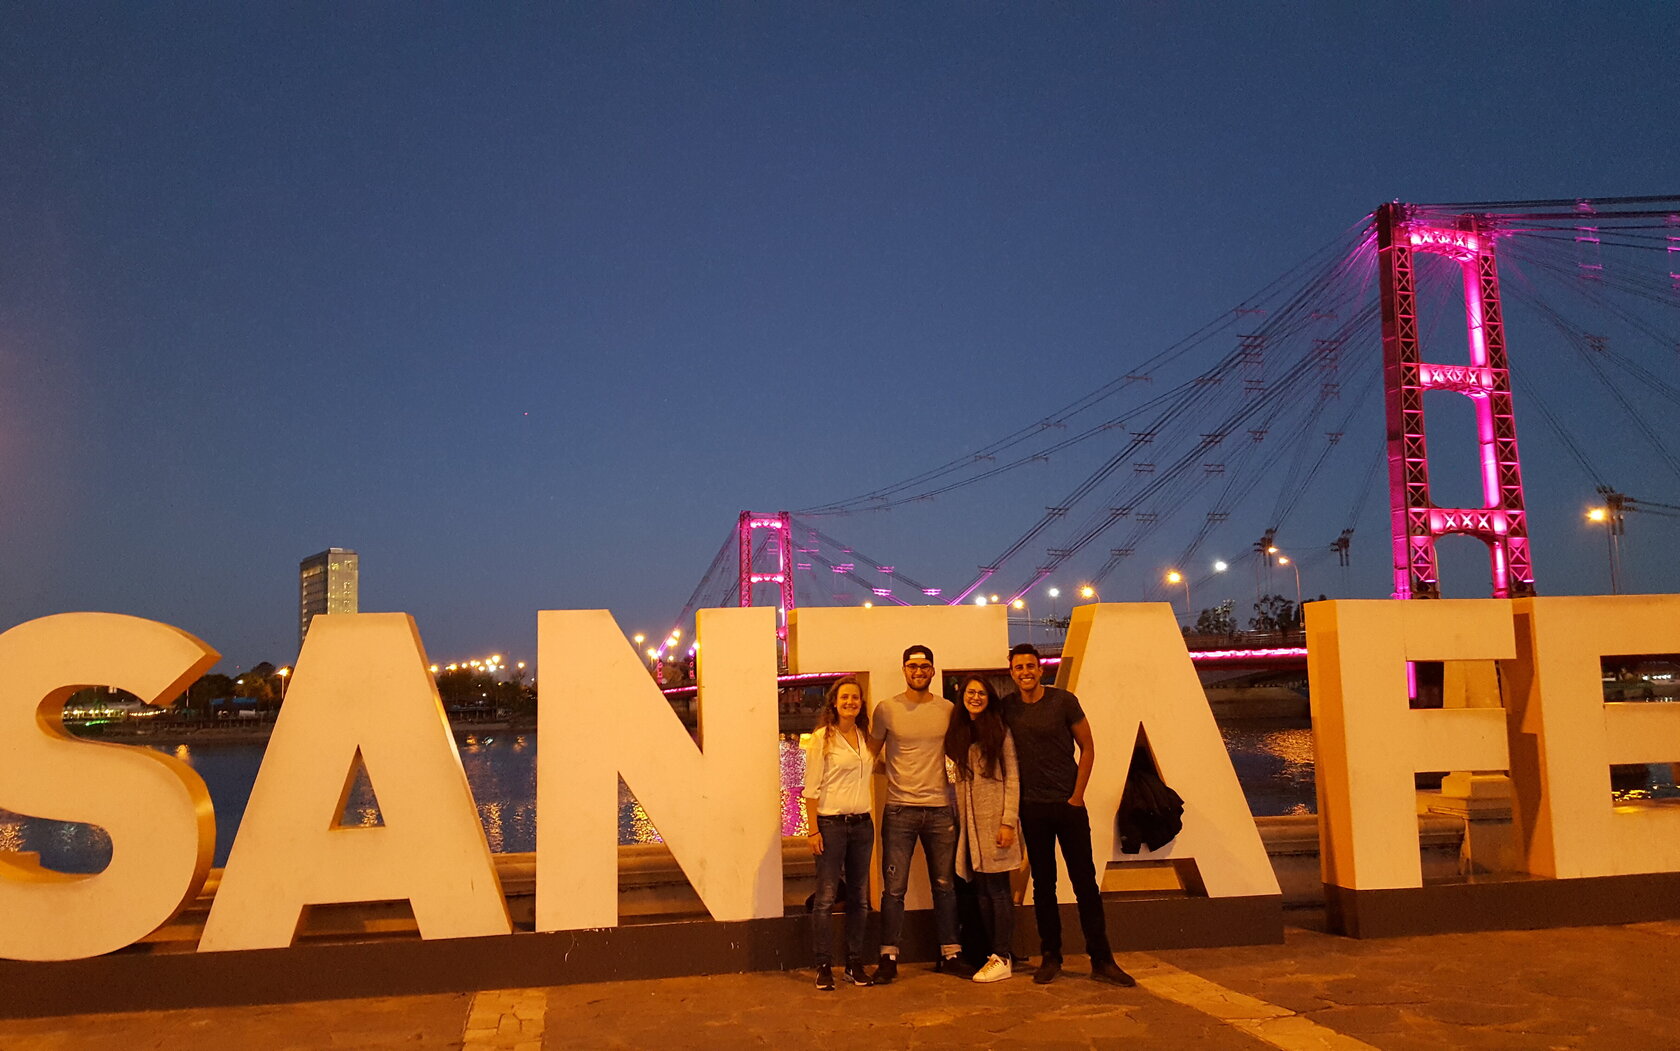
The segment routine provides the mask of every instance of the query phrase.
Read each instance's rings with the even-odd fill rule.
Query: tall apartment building
[[[334,547],[304,559],[299,564],[299,644],[301,649],[311,621],[316,615],[332,613],[358,613],[359,589],[359,561],[356,551]]]

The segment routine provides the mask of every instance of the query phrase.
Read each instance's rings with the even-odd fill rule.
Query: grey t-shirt
[[[878,703],[870,717],[871,736],[885,742],[883,761],[888,783],[887,804],[920,806],[941,806],[951,804],[953,799],[945,764],[944,741],[954,704],[935,694],[925,701],[911,702],[906,692]]]
[[[1018,760],[1022,802],[1043,803],[1067,802],[1076,787],[1078,769],[1072,727],[1086,718],[1077,697],[1068,691],[1045,686],[1043,696],[1033,704],[1023,702],[1018,691],[1009,694],[1000,701],[1004,719],[1014,738]]]

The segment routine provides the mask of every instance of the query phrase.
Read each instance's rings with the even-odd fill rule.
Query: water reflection
[[[536,849],[536,759],[539,745],[534,733],[463,738],[458,749],[491,850],[500,853],[527,852]],[[1226,723],[1221,732],[1252,812],[1257,816],[1313,813],[1315,809],[1312,732],[1304,723]],[[214,865],[224,865],[262,758],[263,742],[197,742],[158,746],[158,750],[189,763],[207,783],[216,809],[217,838]],[[104,830],[90,825],[34,819],[0,811],[0,850],[38,852],[45,866],[67,872],[98,872],[110,861],[111,843]],[[800,799],[804,762],[799,736],[786,736],[778,744],[781,832],[796,837],[807,831]],[[1659,763],[1649,768],[1616,767],[1615,796],[1617,802],[1677,796],[1672,767]],[[655,823],[621,780],[619,788],[620,843],[661,843]],[[376,792],[361,774],[347,800],[344,822],[352,827],[376,826],[380,819]]]
[[[1257,722],[1222,724],[1221,732],[1252,814],[1256,817],[1315,813],[1316,805],[1313,759],[1313,736],[1309,726],[1296,722]]]

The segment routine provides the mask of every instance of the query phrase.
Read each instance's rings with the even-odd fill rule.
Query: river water
[[[492,852],[527,852],[535,849],[535,799],[537,739],[534,732],[458,736],[457,745]],[[1221,729],[1252,812],[1257,816],[1313,812],[1315,804],[1312,771],[1312,733],[1305,724],[1225,724]],[[150,746],[187,762],[204,778],[215,807],[217,830],[215,866],[224,865],[256,776],[266,742],[197,740],[190,743]],[[0,809],[0,851],[39,852],[43,865],[60,871],[82,873],[101,871],[110,859],[111,843],[104,831],[94,826],[17,815]],[[797,791],[803,777],[803,755],[794,736],[780,739],[782,834],[803,834],[804,822]],[[621,844],[658,842],[658,832],[644,810],[620,783],[619,822]],[[372,825],[378,822],[377,800],[364,775],[353,788],[342,819],[345,825]]]

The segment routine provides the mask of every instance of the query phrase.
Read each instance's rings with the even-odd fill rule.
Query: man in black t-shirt
[[[1128,987],[1136,982],[1113,960],[1095,868],[1088,813],[1083,798],[1095,760],[1092,733],[1077,697],[1066,690],[1042,686],[1039,653],[1031,644],[1020,644],[1010,650],[1010,673],[1019,690],[1001,699],[1002,713],[1014,740],[1021,784],[1019,820],[1034,885],[1034,909],[1042,947],[1041,963],[1032,980],[1045,985],[1057,978],[1062,966],[1062,929],[1057,894],[1056,848],[1059,844],[1078,903],[1079,915],[1094,978]]]

